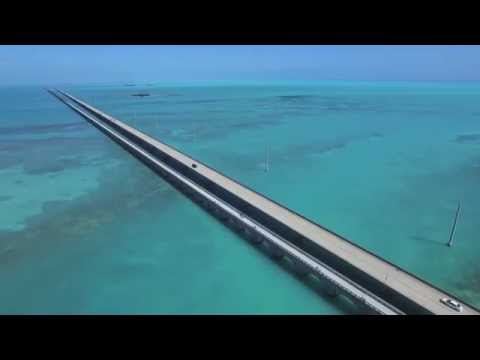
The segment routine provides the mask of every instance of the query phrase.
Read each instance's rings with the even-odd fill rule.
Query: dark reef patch
[[[232,99],[202,99],[198,100],[187,100],[175,102],[178,104],[203,104],[216,103],[229,101]]]
[[[135,93],[130,95],[134,97],[139,97],[141,98],[150,96],[150,94],[148,93]]]
[[[283,158],[290,158],[293,156],[307,156],[313,154],[321,154],[340,149],[344,148],[354,142],[368,140],[374,137],[378,137],[380,133],[375,132],[375,133],[348,136],[336,138],[326,141],[315,142],[307,144],[294,146],[290,147],[283,155]]]
[[[161,111],[156,112],[152,112],[142,111],[141,114],[143,116],[149,118],[147,117],[151,117],[154,118],[149,120],[155,121],[161,116],[174,116],[178,114],[174,112],[159,112]]]
[[[85,165],[83,158],[80,156],[72,158],[54,159],[46,159],[40,162],[35,161],[29,162],[24,162],[24,169],[27,174],[36,175],[51,173],[60,172],[70,168],[77,168]]]
[[[30,151],[34,147],[37,151],[39,147],[50,147],[58,145],[63,147],[63,145],[76,147],[89,144],[90,143],[98,143],[102,138],[93,137],[91,138],[63,137],[50,137],[52,138],[38,139],[7,139],[0,140],[0,150],[13,151],[22,151],[26,150]]]
[[[34,134],[54,132],[75,132],[81,129],[87,128],[88,124],[85,122],[73,122],[69,123],[63,123],[55,124],[39,125],[16,127],[0,127],[0,135],[11,135]]]
[[[310,110],[321,110],[335,112],[347,112],[358,111],[379,112],[385,110],[377,105],[379,104],[366,102],[364,99],[347,99],[343,97],[309,95],[284,95],[275,97],[277,99],[289,107],[304,112]],[[294,108],[298,105],[301,107]],[[265,100],[261,101],[265,103]]]
[[[57,172],[67,168],[84,165],[81,158],[86,158],[83,154],[90,154],[97,149],[101,153],[104,140],[104,138],[63,138],[56,137],[47,139],[28,139],[0,140],[0,148],[5,151],[0,157],[0,169],[5,169],[14,166],[23,166],[24,169],[31,174],[45,173],[50,172]],[[67,159],[62,157],[70,154],[74,155]],[[88,160],[84,160],[90,164],[93,163]]]
[[[18,164],[18,160],[9,154],[6,156],[2,154],[2,156],[0,156],[0,170],[6,169],[10,167],[12,167]]]
[[[261,121],[237,123],[230,124],[228,127],[232,129],[256,129],[263,128],[267,126],[273,126],[278,125],[278,121],[268,120],[265,120]]]
[[[256,122],[249,121],[229,123],[220,124],[216,124],[209,126],[200,127],[193,129],[184,129],[180,132],[174,129],[156,130],[152,137],[159,137],[164,140],[171,138],[179,142],[189,142],[203,140],[212,140],[224,138],[231,135],[233,130],[251,130],[260,129],[271,126],[276,126],[281,123],[277,120],[264,119],[266,120],[254,121]]]
[[[40,167],[26,168],[26,173],[33,175],[38,175],[43,174],[56,172],[60,172],[64,170],[64,167],[60,164],[56,163],[58,164],[51,164],[43,165]]]
[[[168,211],[171,205],[175,203],[178,196],[176,191],[148,170],[138,172],[138,165],[132,163],[136,172],[136,176],[126,176],[132,172],[132,167],[124,165],[114,169],[105,170],[104,176],[101,176],[98,188],[73,200],[49,201],[43,204],[41,213],[28,218],[25,222],[25,228],[21,230],[10,231],[0,231],[0,269],[23,258],[33,256],[45,256],[60,246],[64,246],[68,242],[77,240],[86,241],[90,239],[89,233],[112,222],[125,223],[126,219],[136,215],[138,211],[156,216],[163,211]],[[14,246],[9,251],[1,246]]]
[[[457,143],[466,144],[480,144],[480,133],[467,133],[469,134],[465,134],[457,135],[455,142],[456,141]]]
[[[301,156],[301,157],[310,155],[315,154],[320,154],[329,152],[333,150],[343,148],[347,146],[348,142],[341,139],[336,140],[332,140],[331,142],[325,142],[313,143],[297,146],[290,147],[282,156],[284,158],[289,158],[297,156]]]
[[[294,145],[271,151],[270,156],[271,163],[296,161],[296,159],[308,157],[312,155],[320,155],[347,147],[355,142],[364,141],[380,136],[380,133],[366,133],[368,134],[355,135],[322,140],[301,145]],[[234,163],[237,173],[231,173],[232,176],[241,178],[243,174],[247,172],[258,171],[260,167],[263,170],[264,154],[264,148],[260,148],[256,153],[245,154],[223,153],[219,156],[221,162],[230,163]]]
[[[0,202],[5,201],[7,201],[13,198],[14,197],[10,196],[0,195]]]
[[[299,102],[315,98],[315,95],[281,95],[281,96],[276,97],[282,101],[291,102]]]

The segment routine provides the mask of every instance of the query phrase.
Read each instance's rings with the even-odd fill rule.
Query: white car
[[[440,301],[444,304],[458,312],[461,312],[462,310],[462,305],[456,301],[448,298],[442,298]]]

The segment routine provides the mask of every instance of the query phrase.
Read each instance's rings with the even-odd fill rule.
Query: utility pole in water
[[[447,244],[448,247],[451,247],[453,242],[455,232],[458,218],[460,213],[461,206],[461,202],[459,200],[458,204],[452,227],[450,234],[449,240]]]

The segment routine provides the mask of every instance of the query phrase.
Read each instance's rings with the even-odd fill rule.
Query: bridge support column
[[[310,268],[309,268],[301,262],[297,260],[292,260],[293,262],[294,269],[297,274],[301,276],[305,276],[309,274],[311,272]]]
[[[326,292],[328,296],[332,297],[336,297],[339,295],[339,291],[338,287],[333,284],[329,283],[326,286]]]
[[[192,194],[192,198],[193,198],[195,202],[200,203],[201,197],[198,193],[194,192]]]
[[[218,217],[224,222],[228,222],[229,217],[227,213],[225,211],[218,209],[219,210]]]
[[[245,226],[244,229],[243,229],[246,236],[252,243],[257,244],[261,243],[263,241],[263,237],[259,234],[255,231],[257,230],[251,228],[247,226]]]
[[[204,199],[204,205],[206,209],[212,212],[214,211],[215,205],[208,200],[206,199]]]
[[[209,208],[210,206],[210,202],[202,196],[200,198],[200,202],[205,208]]]
[[[213,212],[217,217],[221,217],[222,210],[217,206],[213,206]]]
[[[273,258],[277,259],[281,259],[284,255],[284,253],[282,249],[275,245],[270,242],[266,242],[266,247],[268,251],[268,252]]]
[[[264,240],[263,236],[255,232],[250,236],[250,240],[255,244],[259,244],[263,242]]]
[[[228,216],[228,220],[227,218],[229,224],[233,226],[237,226],[238,222],[237,222],[236,218],[232,217],[233,216]]]
[[[191,192],[189,188],[184,185],[180,184],[174,184],[174,186],[188,196],[191,197]],[[166,178],[168,182],[171,179]]]

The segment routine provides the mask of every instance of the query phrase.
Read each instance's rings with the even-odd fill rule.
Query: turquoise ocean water
[[[185,152],[330,229],[478,307],[480,303],[480,157],[480,83],[359,82],[296,83],[137,84],[134,88],[121,85],[64,86],[65,90],[153,136]],[[324,296],[219,223],[40,87],[0,88],[0,313],[271,314],[351,314],[359,311],[346,300]],[[458,202],[463,203],[453,248],[445,246]],[[151,97],[139,98],[129,96],[136,91],[148,91]],[[270,155],[270,172],[263,171],[268,147]]]

